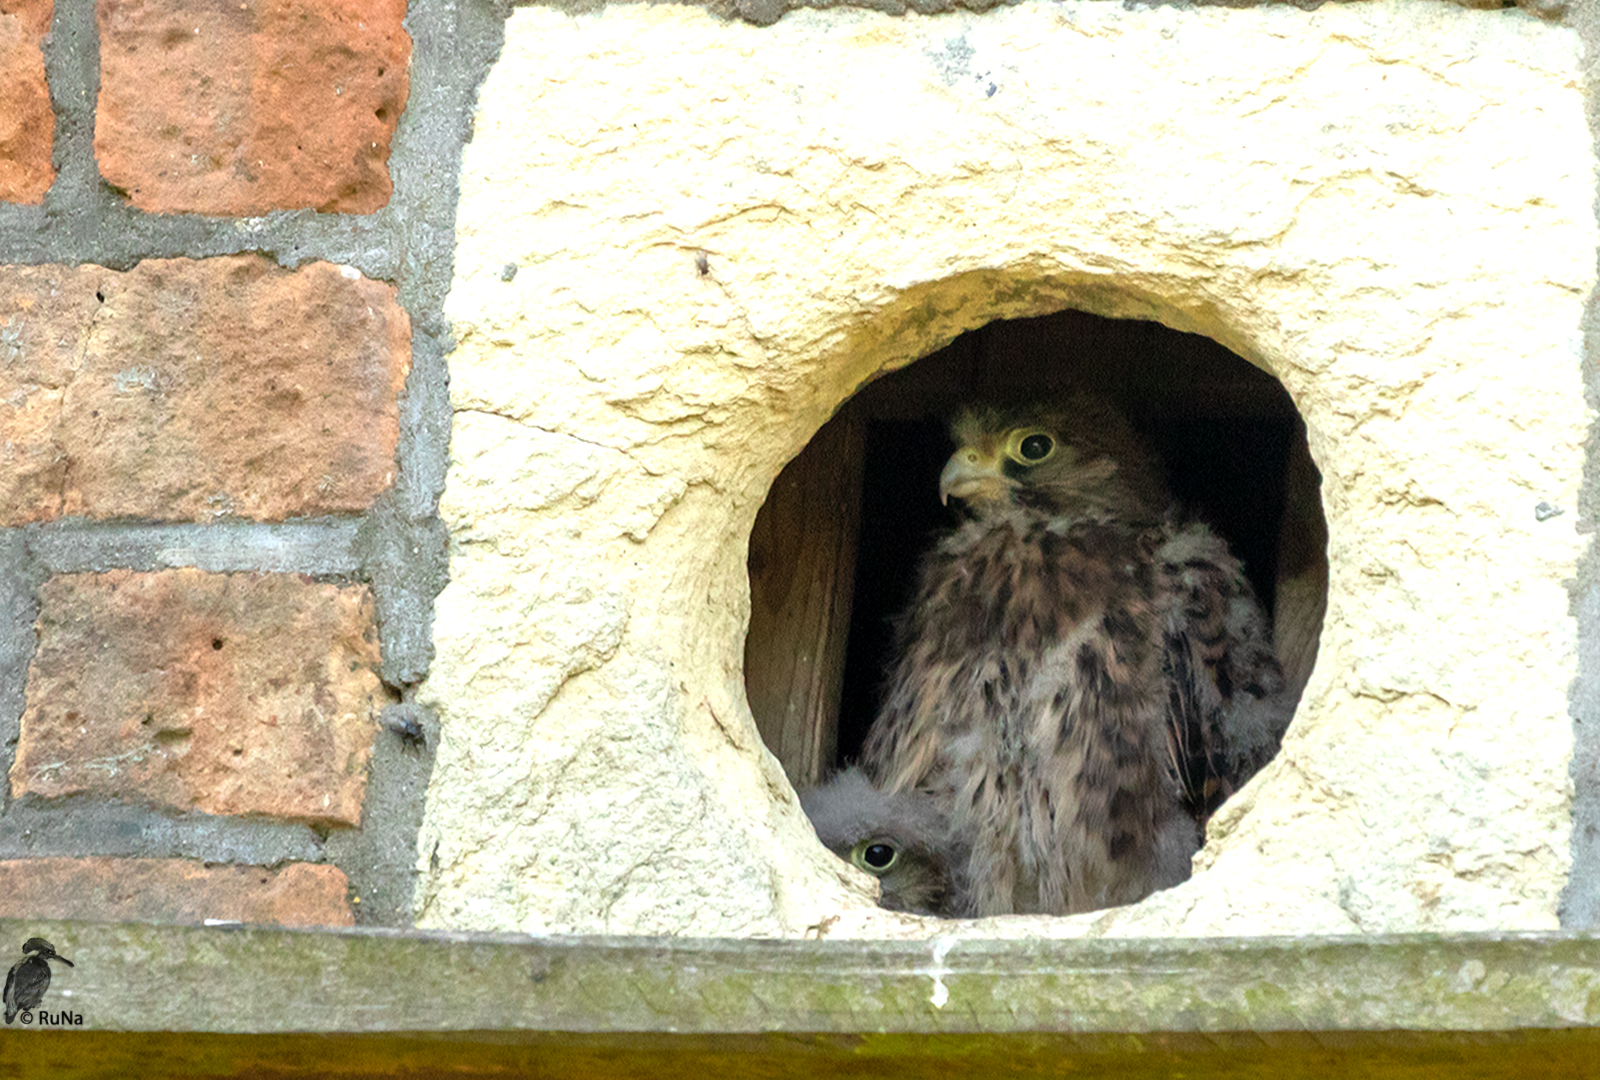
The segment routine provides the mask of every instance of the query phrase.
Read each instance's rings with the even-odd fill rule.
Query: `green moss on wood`
[[[931,1056],[958,1075],[980,1076],[1019,1066],[1114,1077],[1180,1059],[1193,1075],[1265,1075],[1348,1067],[1381,1075],[1421,1075],[1422,1067],[1537,1061],[1554,1068],[1598,1059],[1592,1025],[1600,1008],[1600,940],[1570,935],[1413,936],[1349,940],[1077,941],[960,941],[946,949],[936,970],[930,943],[558,938],[0,921],[0,946],[43,935],[77,966],[58,969],[42,1009],[81,1014],[84,1027],[50,1031],[13,1025],[1,1050],[8,1075],[110,1075],[142,1053],[170,1063],[173,1075],[233,1075],[266,1067],[289,1077],[333,1068],[355,1077],[459,1066],[469,1076],[573,1062],[563,1075],[605,1076],[645,1070],[702,1077],[729,1069],[778,1076],[910,1068]],[[934,1005],[935,970],[949,997]]]

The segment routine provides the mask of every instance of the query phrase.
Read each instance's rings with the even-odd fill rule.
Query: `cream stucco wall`
[[[681,6],[625,5],[574,16],[547,8],[517,9],[482,94],[462,179],[450,365],[455,416],[444,518],[451,532],[451,581],[436,607],[437,660],[424,694],[444,725],[419,848],[419,925],[556,932],[799,935],[828,919],[829,934],[1326,933],[1388,929],[1551,928],[1568,864],[1570,727],[1566,690],[1576,671],[1576,633],[1564,586],[1584,548],[1576,504],[1587,416],[1580,385],[1579,321],[1594,276],[1593,173],[1573,33],[1518,12],[1474,12],[1425,0],[1185,11],[1071,0],[933,17],[800,11],[763,30]],[[879,912],[859,877],[821,849],[749,717],[739,663],[749,604],[745,544],[768,483],[855,387],[988,321],[1068,307],[1204,333],[1280,377],[1305,416],[1331,531],[1329,612],[1318,666],[1280,757],[1223,811],[1190,883],[1129,909],[1068,919],[1021,918],[945,926]]]

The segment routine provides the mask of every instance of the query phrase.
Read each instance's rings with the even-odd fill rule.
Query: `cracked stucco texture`
[[[437,602],[437,662],[423,695],[444,721],[419,849],[418,913],[422,926],[555,932],[781,935],[1243,934],[1554,927],[1569,851],[1571,725],[1566,693],[1577,663],[1566,587],[1585,542],[1576,504],[1587,415],[1580,386],[1580,317],[1594,274],[1593,170],[1573,33],[1516,11],[1483,13],[1425,1],[1186,10],[1065,2],[927,17],[799,10],[763,30],[679,6],[616,6],[585,14],[518,8],[482,94],[464,163],[451,317],[453,437],[443,515],[451,534],[451,582]],[[741,688],[748,534],[769,483],[853,389],[987,322],[1072,308],[1206,334],[1281,378],[1305,417],[1330,523],[1331,594],[1320,660],[1281,755],[1216,818],[1192,881],[1130,908],[1057,920],[1029,916],[946,925],[877,911],[866,882],[819,847],[753,724]]]

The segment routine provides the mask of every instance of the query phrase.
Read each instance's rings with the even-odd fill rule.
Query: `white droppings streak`
[[[954,938],[941,936],[932,941],[931,964],[926,973],[933,979],[933,985],[929,1000],[934,1007],[942,1009],[949,999],[949,991],[943,980],[943,976],[952,972],[945,962],[948,954],[958,941]]]

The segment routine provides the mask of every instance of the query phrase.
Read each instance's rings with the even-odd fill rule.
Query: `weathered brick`
[[[393,188],[387,170],[390,142],[407,98],[411,40],[402,28],[405,0],[167,0],[98,0],[101,77],[94,148],[103,177],[124,192],[135,207],[150,211],[252,216],[276,209],[309,208],[328,212],[369,213],[386,205]]]
[[[0,201],[19,203],[41,203],[56,174],[51,161],[55,123],[46,81],[41,42],[48,31],[53,12],[53,0],[0,0]]]
[[[348,883],[345,873],[331,866],[292,862],[280,869],[235,865],[211,865],[188,859],[90,858],[55,857],[0,861],[0,918],[199,923],[216,920],[287,926],[350,926],[354,921],[347,895]]]
[[[13,795],[51,797],[86,794],[222,815],[257,815],[318,823],[358,825],[382,693],[373,601],[369,588],[321,583],[293,574],[212,574],[194,568],[145,573],[125,570],[56,576],[41,586],[37,650],[28,675],[20,736],[10,778]]]
[[[0,525],[13,525],[60,516],[67,469],[66,453],[57,440],[63,393],[79,366],[84,340],[98,304],[96,293],[100,281],[112,272],[88,267],[0,267]]]
[[[37,45],[49,31],[54,9],[54,0],[0,0],[0,15],[16,16],[20,24]]]
[[[286,271],[258,255],[200,260],[149,260],[124,273],[93,266],[0,267],[0,526],[70,515],[202,521],[227,515],[263,520],[364,510],[393,480],[399,397],[410,364],[410,323],[391,286],[323,262]]]

